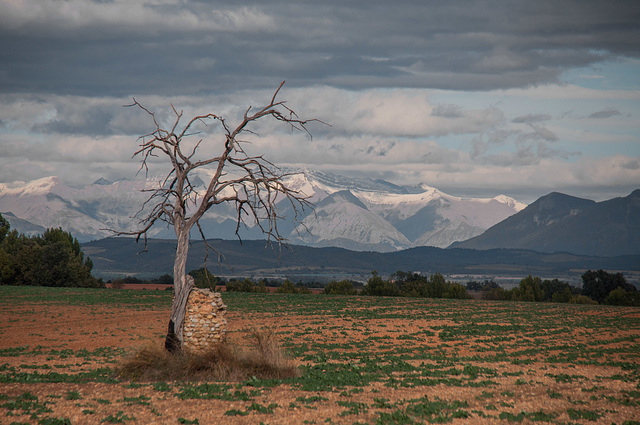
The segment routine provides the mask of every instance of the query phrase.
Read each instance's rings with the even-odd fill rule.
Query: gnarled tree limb
[[[141,228],[131,232],[115,232],[119,235],[134,235],[138,241],[143,236],[146,250],[147,234],[155,224],[162,222],[174,227],[177,239],[176,255],[174,265],[174,298],[166,347],[171,350],[180,350],[183,339],[182,332],[187,298],[193,286],[186,277],[185,270],[191,230],[195,225],[205,241],[206,247],[210,247],[198,222],[211,207],[224,203],[234,204],[236,212],[236,235],[240,238],[239,231],[242,224],[256,225],[266,235],[268,240],[282,243],[286,238],[278,232],[278,221],[284,217],[278,216],[277,203],[286,200],[293,206],[294,220],[299,223],[302,211],[311,206],[306,195],[287,186],[283,180],[291,174],[283,171],[262,156],[249,156],[242,146],[245,142],[237,138],[244,133],[253,133],[250,128],[251,124],[261,119],[270,117],[288,125],[293,129],[303,131],[310,135],[306,125],[317,120],[303,120],[282,101],[276,100],[284,81],[274,93],[268,105],[257,109],[247,108],[240,123],[232,128],[222,116],[211,113],[195,116],[181,127],[183,113],[171,106],[175,119],[168,131],[159,124],[155,114],[134,99],[130,107],[137,107],[149,115],[155,128],[152,132],[140,137],[139,149],[132,156],[141,158],[140,171],[148,172],[150,158],[165,156],[172,166],[155,189],[147,189],[150,194],[138,214]],[[201,139],[191,148],[186,148],[184,141],[198,133],[195,129],[196,123],[219,122],[224,138],[219,156],[197,159],[198,150],[205,141]],[[189,179],[190,173],[199,168],[206,168],[213,172],[204,192],[198,192]],[[175,335],[170,335],[173,328]]]

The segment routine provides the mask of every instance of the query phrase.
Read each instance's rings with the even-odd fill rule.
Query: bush
[[[121,279],[117,279],[112,282],[111,287],[113,289],[123,289],[125,284],[125,282]]]
[[[364,287],[362,293],[363,295],[382,296],[400,296],[400,291],[396,283],[389,281],[385,281],[378,275],[376,271],[372,271],[372,277],[368,279],[367,283]]]
[[[600,303],[604,302],[610,292],[620,288],[628,292],[635,292],[638,290],[632,285],[627,283],[622,273],[611,273],[601,270],[593,271],[589,270],[582,275],[583,284],[582,293]]]
[[[247,293],[255,292],[259,292],[259,288],[255,286],[251,280],[246,278],[241,281],[235,279],[231,280],[226,283],[226,290],[229,292],[249,292]]]
[[[520,285],[512,290],[512,300],[516,301],[539,302],[543,301],[545,297],[543,291],[541,287],[541,279],[538,277],[533,278],[530,274],[529,276],[521,280]]]
[[[467,291],[465,287],[461,284],[452,282],[450,282],[446,285],[448,286],[447,291],[444,298],[459,299],[471,299],[472,297]]]
[[[466,287],[467,291],[481,291],[485,292],[494,289],[499,288],[499,285],[495,281],[491,280],[484,280],[483,282],[471,281],[467,282]]]
[[[325,286],[323,293],[331,295],[354,295],[358,292],[354,288],[353,283],[348,280],[344,280],[340,281],[332,281]]]
[[[570,304],[581,304],[590,305],[588,304],[594,305],[599,303],[587,296],[583,295],[579,294],[581,295],[573,295],[569,301]]]
[[[512,299],[512,292],[506,290],[499,286],[498,287],[492,288],[486,291],[483,291],[483,298],[489,300],[507,301]]]
[[[208,269],[203,267],[203,268],[192,270],[187,274],[194,278],[195,286],[199,288],[204,288],[208,289],[215,290],[216,286],[222,283],[222,279],[213,275]]]
[[[544,298],[543,301],[549,301],[554,302],[567,303],[570,299],[573,294],[578,294],[580,289],[572,287],[566,282],[556,279],[550,280],[546,279],[541,283],[541,288],[544,294]]]
[[[302,285],[296,285],[288,279],[286,279],[280,287],[276,289],[276,293],[297,294],[311,294],[311,289],[307,288]]]
[[[604,303],[609,305],[628,306],[640,306],[640,295],[637,291],[633,292],[627,291],[620,287],[619,287],[614,290],[610,292],[606,298],[605,297]]]
[[[302,294],[312,294],[312,293],[311,289],[310,289],[305,286],[301,284],[297,284],[296,287],[297,292],[295,293]]]
[[[267,293],[269,292],[267,288],[266,281],[263,279],[261,279],[258,283],[258,285],[254,286],[253,291],[253,292],[262,293]]]
[[[448,287],[447,283],[444,278],[440,273],[432,274],[426,284],[425,288],[423,292],[425,297],[434,298],[441,298],[445,297]]]
[[[553,293],[551,297],[551,301],[555,303],[568,303],[573,295],[572,291],[568,285],[562,291],[558,291],[554,292]]]
[[[173,278],[174,277],[169,274],[165,274],[151,280],[151,283],[158,284],[164,284],[173,285]]]

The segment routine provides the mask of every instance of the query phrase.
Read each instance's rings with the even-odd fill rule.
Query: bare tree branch
[[[172,166],[155,188],[146,190],[150,194],[138,213],[140,228],[134,232],[114,232],[120,235],[135,236],[137,241],[143,238],[147,250],[147,236],[155,224],[164,223],[173,227],[176,233],[177,243],[174,265],[174,298],[167,342],[168,350],[170,339],[182,342],[182,331],[186,302],[191,285],[185,275],[185,270],[191,230],[196,227],[206,246],[205,267],[209,249],[218,254],[219,263],[224,258],[207,240],[199,221],[211,207],[224,203],[233,205],[236,213],[236,236],[240,239],[241,226],[256,226],[267,238],[268,243],[275,242],[279,246],[286,241],[286,236],[280,233],[278,225],[285,218],[279,215],[279,203],[286,201],[293,211],[293,221],[299,225],[304,212],[313,207],[306,195],[287,186],[284,179],[293,174],[284,172],[261,155],[252,156],[247,153],[242,145],[249,142],[238,138],[243,133],[255,134],[250,125],[263,118],[271,118],[286,124],[293,130],[305,132],[311,138],[307,125],[312,122],[323,123],[317,119],[303,120],[282,101],[276,100],[285,82],[282,82],[275,91],[268,104],[259,108],[247,107],[239,124],[232,128],[222,116],[211,113],[195,116],[182,125],[183,113],[171,105],[174,118],[169,130],[162,127],[155,114],[133,98],[133,103],[126,107],[136,107],[147,113],[152,120],[154,129],[138,139],[139,147],[132,156],[140,158],[141,164],[138,172],[144,171],[147,176],[151,158],[166,157]],[[199,147],[208,142],[201,138],[191,147],[185,146],[185,140],[200,134],[195,124],[206,124],[212,121],[219,123],[224,139],[219,155],[207,158],[198,158]],[[200,191],[191,183],[190,174],[198,169],[208,169],[211,177],[204,191]],[[169,335],[174,328],[176,336]]]

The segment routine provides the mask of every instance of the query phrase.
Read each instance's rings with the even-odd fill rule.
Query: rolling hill
[[[552,278],[556,277],[579,281],[582,273],[588,269],[600,269],[626,271],[630,281],[640,279],[640,256],[599,257],[561,253],[543,253],[526,250],[504,249],[479,250],[455,248],[418,247],[389,253],[354,251],[336,247],[318,248],[295,245],[270,248],[264,240],[231,241],[227,240],[210,240],[213,247],[225,256],[220,261],[214,252],[209,253],[207,267],[217,276],[288,277],[295,281],[326,281],[330,279],[355,278],[365,281],[373,269],[386,276],[398,270],[426,273],[439,273],[493,278],[498,277],[522,278],[529,274]],[[129,238],[108,238],[82,244],[83,252],[92,259],[96,275],[105,277],[131,274],[156,275],[172,272],[176,241],[150,239],[147,252],[139,253],[145,246]],[[205,247],[203,241],[194,241],[191,246],[187,266],[187,271],[203,267],[205,255]]]

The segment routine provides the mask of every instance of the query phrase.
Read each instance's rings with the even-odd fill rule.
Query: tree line
[[[427,276],[416,273],[399,271],[392,274],[388,279],[384,279],[374,270],[367,282],[361,289],[357,288],[352,281],[346,280],[329,282],[325,287],[323,293],[330,295],[353,295],[357,294],[374,296],[437,298],[466,299],[473,298],[461,283],[446,281],[442,274],[437,273]]]
[[[0,215],[0,285],[18,285],[66,287],[70,286],[83,287],[104,287],[103,282],[91,275],[93,264],[90,258],[85,258],[78,241],[70,233],[58,228],[47,229],[42,235],[32,236],[27,236],[10,229],[9,222]]]
[[[269,280],[265,279],[260,279],[257,283],[248,278],[238,279],[234,278],[227,280],[215,276],[204,267],[199,269],[188,272],[194,279],[196,287],[214,289],[218,286],[224,285],[227,292],[270,293],[268,292],[298,294],[310,294],[309,284],[305,285],[300,283],[294,284],[291,280],[287,279],[283,281],[276,279]],[[268,288],[276,288],[272,291]]]
[[[417,273],[398,271],[385,280],[374,270],[365,285],[351,280],[332,281],[324,286],[322,293],[328,295],[352,295],[436,298],[469,299],[474,298],[469,292],[476,292],[481,299],[506,301],[544,302],[583,304],[601,304],[631,306],[640,306],[640,292],[631,284],[627,282],[622,273],[611,273],[601,270],[593,271],[589,270],[582,274],[582,288],[571,285],[567,282],[556,279],[543,279],[529,275],[521,280],[515,288],[505,289],[492,280],[470,281],[465,284],[447,281],[440,272],[428,276]],[[228,280],[215,276],[206,267],[188,272],[194,278],[196,287],[215,289],[222,286],[229,292],[309,294],[312,287],[322,287],[321,283],[294,283],[288,279],[261,279],[256,282],[248,278],[233,278]],[[172,278],[169,274],[150,280],[144,280],[131,276],[116,280],[120,280],[126,283],[172,283]]]
[[[448,282],[439,272],[428,276],[417,273],[398,271],[385,280],[375,270],[363,287],[361,283],[347,280],[329,282],[322,292],[329,295],[355,295],[471,299],[470,291],[480,292],[482,299],[510,301],[570,303],[579,304],[602,304],[632,306],[640,306],[640,293],[635,286],[627,282],[622,272],[612,273],[601,270],[589,270],[582,274],[582,289],[563,281],[544,279],[530,275],[522,279],[517,287],[507,290],[490,280],[481,282],[471,281],[464,285],[454,282]],[[43,235],[27,236],[10,229],[9,222],[0,215],[0,285],[104,287],[104,283],[91,275],[93,264],[90,258],[85,258],[77,239],[60,228],[47,229]],[[290,279],[269,281],[264,279],[254,282],[247,278],[225,280],[215,276],[205,268],[189,271],[197,287],[214,289],[218,286],[225,286],[228,292],[271,292],[268,287],[275,287],[275,293],[311,293],[309,287],[315,284],[294,284]],[[114,287],[124,283],[156,283],[173,284],[174,278],[167,274],[149,281],[130,276],[113,280]]]
[[[555,279],[551,280],[534,277],[530,275],[520,281],[519,285],[509,290],[504,289],[492,281],[474,282],[467,284],[467,289],[478,290],[482,293],[483,298],[493,300],[506,300],[532,302],[549,302],[583,304],[601,304],[631,306],[640,306],[640,293],[635,286],[627,282],[622,273],[612,273],[601,270],[589,270],[582,274],[582,288],[573,286],[566,282]]]
[[[568,303],[579,304],[601,304],[631,306],[640,306],[640,293],[635,286],[627,282],[622,273],[610,273],[603,270],[589,271],[582,274],[582,289],[557,279],[543,279],[529,275],[522,279],[516,287],[507,290],[491,280],[469,282],[465,285],[453,282],[447,282],[439,272],[426,277],[417,273],[397,271],[387,279],[382,279],[375,271],[360,292],[354,287],[353,282],[347,280],[330,282],[324,289],[324,294],[345,295],[396,296],[434,298],[450,298],[467,299],[472,298],[468,291],[480,292],[482,299],[510,301]]]
[[[319,285],[315,283],[294,283],[288,279],[261,279],[255,282],[248,278],[235,278],[227,279],[213,275],[207,268],[200,268],[189,271],[188,274],[194,278],[195,287],[213,290],[214,291],[221,287],[225,287],[226,292],[265,293],[271,293],[308,294],[312,293],[310,288]],[[122,289],[125,284],[158,284],[173,285],[174,281],[172,275],[166,274],[149,279],[144,279],[130,275],[106,281],[115,289]]]

